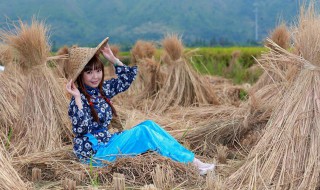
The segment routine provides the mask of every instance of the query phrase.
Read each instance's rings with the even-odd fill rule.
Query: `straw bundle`
[[[279,46],[284,49],[288,49],[290,45],[290,33],[285,23],[282,23],[273,30],[269,36],[270,36],[269,38],[275,43]],[[272,48],[273,48],[272,44],[267,41],[265,42],[265,46]]]
[[[139,39],[133,47],[131,51],[131,63],[134,64],[138,62],[140,60],[144,58],[152,58],[155,54],[156,52],[156,48],[152,42],[143,41]]]
[[[132,88],[129,91],[134,92],[135,96],[133,105],[137,108],[142,108],[144,103],[145,103],[144,100],[153,99],[157,94],[162,87],[166,77],[166,75],[161,69],[160,63],[153,58],[146,58],[139,60],[138,64],[139,66],[139,70],[136,82],[134,83]]]
[[[139,71],[137,76],[136,81],[130,89],[130,91],[134,91],[137,95],[136,99],[135,104],[148,97],[154,94],[161,85],[162,81],[162,75],[163,75],[160,71],[160,63],[157,62],[154,57],[156,52],[156,47],[152,42],[142,41],[137,41],[131,51],[131,63],[139,65]]]
[[[13,127],[14,122],[20,117],[19,111],[21,103],[21,99],[23,98],[23,76],[19,70],[19,68],[12,68],[15,66],[11,65],[13,66],[8,66],[4,72],[0,73],[0,95],[1,93],[0,100],[0,131],[3,132],[8,135],[10,129],[8,128]]]
[[[22,68],[30,68],[45,63],[50,52],[50,47],[47,41],[47,35],[48,29],[43,22],[39,22],[33,19],[30,27],[26,24],[19,20],[19,25],[13,25],[15,29],[10,32],[5,31],[1,31],[1,39],[5,44],[9,46],[13,49],[14,55],[18,59],[20,64]]]
[[[68,71],[69,67],[68,69],[69,64],[67,64],[68,60],[66,59],[60,59],[56,61],[57,71],[58,76],[65,78],[68,78],[68,74],[67,76]],[[57,52],[57,55],[66,55],[70,52],[69,51],[67,46],[65,46],[61,47]]]
[[[0,142],[0,189],[7,190],[18,189],[25,190],[29,188],[29,185],[24,182],[23,181],[20,177],[18,173],[12,166],[12,159],[8,153],[6,151],[2,142]]]
[[[217,146],[221,144],[224,145],[234,145],[234,143],[239,144],[246,136],[251,130],[261,130],[266,123],[268,119],[268,115],[264,114],[259,110],[254,109],[254,107],[248,104],[238,107],[230,107],[222,112],[220,113],[218,112],[210,118],[196,124],[197,126],[192,130],[188,131],[184,138],[190,143],[191,149],[195,151],[199,154],[203,154],[207,156],[214,156],[217,151]],[[247,139],[247,144],[253,146],[258,139],[254,138],[255,139]],[[245,148],[251,149],[250,146]]]
[[[29,74],[26,78],[26,90],[21,109],[19,120],[15,129],[15,137],[21,140],[19,142],[19,149],[23,150],[26,153],[47,150],[52,150],[63,145],[63,143],[71,143],[72,135],[69,119],[67,115],[67,110],[68,102],[61,85],[58,82],[50,69],[45,64],[41,67],[38,67],[28,73]]]
[[[192,67],[188,62],[186,57],[183,57],[182,53],[183,51],[183,46],[181,40],[176,36],[168,36],[163,41],[163,47],[165,51],[165,55],[169,56],[167,72],[168,70],[168,76],[163,86],[160,90],[156,97],[155,102],[154,110],[162,112],[171,106],[185,106],[205,104],[218,104],[214,91],[212,88],[212,86],[206,78],[200,76]]]
[[[297,75],[298,70],[297,66],[293,63],[289,61],[279,61],[275,62],[269,59],[259,58],[258,57],[257,61],[264,71],[264,73],[260,76],[259,80],[255,83],[250,92],[254,92],[266,85],[277,83],[284,83],[291,82]],[[283,48],[284,49],[289,49],[290,45],[291,35],[291,31],[289,31],[285,24],[281,24],[270,34],[270,38],[273,43],[269,43],[268,38],[265,43],[266,47],[267,47],[275,51],[277,51],[275,46],[271,45],[274,43]]]
[[[14,137],[18,152],[23,153],[34,152],[44,150],[50,150],[62,146],[62,142],[71,143],[71,130],[69,126],[69,120],[67,116],[67,109],[68,103],[61,85],[58,83],[50,69],[46,64],[50,51],[50,47],[47,41],[47,28],[43,23],[33,20],[30,26],[20,22],[20,26],[15,26],[15,31],[11,32],[2,31],[0,34],[1,39],[11,48],[14,53],[13,60],[23,68],[26,76],[24,80],[25,90],[20,111],[20,115],[14,129]]]
[[[320,23],[320,17],[314,13],[314,9],[312,4],[306,12],[302,9],[299,25],[296,27],[295,40],[302,57],[294,55],[279,47],[274,42],[273,46],[277,47],[277,51],[271,51],[270,59],[282,61],[284,58],[303,66],[294,83],[288,88],[287,92],[274,111],[267,125],[266,132],[255,148],[251,151],[245,164],[235,173],[228,178],[227,184],[230,189],[274,188],[275,189],[315,189],[319,188],[319,172],[320,168],[319,164],[320,144],[318,136],[320,131],[319,126],[319,112],[320,106],[319,98],[320,88],[319,90],[320,74],[319,70],[320,62],[320,57],[316,52],[320,52],[320,37],[319,33]]]
[[[163,47],[165,52],[164,57],[164,62],[168,64],[178,60],[183,56],[184,48],[181,37],[179,37],[176,35],[167,35],[164,40],[163,38],[162,45]]]

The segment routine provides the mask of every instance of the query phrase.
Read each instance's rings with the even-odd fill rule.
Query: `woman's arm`
[[[75,102],[78,108],[81,110],[83,107],[81,100],[80,92],[72,80],[72,79],[67,83],[66,87],[67,91],[75,98]]]
[[[108,43],[99,51],[101,51],[105,58],[115,66],[124,66],[124,65],[119,59],[115,57],[108,44]]]
[[[115,66],[115,69],[116,75],[119,77],[115,78],[110,79],[112,80],[107,80],[103,82],[103,90],[105,94],[109,99],[118,94],[127,90],[135,79],[137,72],[137,67],[135,66],[131,67],[125,66]]]
[[[79,109],[79,108],[74,97],[72,97],[69,107],[68,114],[70,118],[72,123],[73,133],[77,135],[83,135],[89,133],[91,133],[91,129],[92,129],[98,125],[97,123],[93,121],[93,117],[91,116],[90,109],[84,102],[85,96],[84,98],[84,95],[82,99],[80,99],[81,105],[83,105],[82,109]]]
[[[128,89],[135,78],[137,73],[137,68],[136,66],[130,67],[127,66],[122,63],[119,59],[114,56],[108,44],[108,42],[101,50],[104,56],[109,62],[113,63],[117,77],[110,80],[104,81],[103,86],[103,90],[108,98],[111,98],[117,94],[121,92],[123,92]]]
[[[93,125],[98,124],[95,122],[93,122],[93,119],[90,113],[90,110],[85,102],[85,98],[84,95],[81,95],[79,90],[71,80],[66,86],[67,91],[73,96],[70,103],[69,107],[68,114],[71,120],[74,134],[79,135],[83,135],[91,132],[90,128],[91,129]]]

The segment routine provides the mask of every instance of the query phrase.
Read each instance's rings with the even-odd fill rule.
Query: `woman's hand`
[[[111,50],[111,49],[108,43],[99,51],[101,51],[105,58],[113,64],[122,66],[124,64],[117,58],[116,58]]]
[[[111,50],[110,45],[109,47],[108,42],[101,50],[101,51],[106,59],[112,63],[115,63],[117,59],[114,55],[112,51]]]
[[[76,86],[75,85],[73,81],[72,82],[72,78],[67,84],[66,87],[67,91],[76,98],[76,97],[80,97],[80,92]]]
[[[70,82],[67,83],[66,88],[69,93],[74,96],[76,104],[78,107],[78,109],[82,110],[83,106],[82,105],[81,99],[80,92],[72,80],[71,78]]]

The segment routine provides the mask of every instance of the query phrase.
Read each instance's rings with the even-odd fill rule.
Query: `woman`
[[[149,120],[139,124],[131,129],[119,133],[109,134],[108,127],[114,114],[116,117],[116,111],[110,100],[115,95],[128,89],[135,78],[137,73],[137,66],[130,67],[126,66],[118,59],[113,54],[108,44],[108,37],[95,48],[82,48],[74,47],[69,50],[69,63],[68,67],[71,68],[69,78],[71,79],[66,86],[67,90],[72,96],[69,108],[69,115],[72,121],[73,131],[75,135],[73,149],[77,157],[82,161],[86,163],[92,162],[97,166],[102,166],[102,160],[112,162],[117,158],[130,155],[137,155],[149,151],[153,151],[179,162],[186,163],[191,162],[197,166],[202,175],[208,173],[206,172],[215,168],[214,164],[206,164],[195,158],[193,153],[185,148],[179,143],[168,133],[153,121]],[[104,73],[103,64],[99,59],[98,54],[101,52],[106,59],[114,65],[118,78],[104,81]],[[76,87],[73,81],[77,83]]]

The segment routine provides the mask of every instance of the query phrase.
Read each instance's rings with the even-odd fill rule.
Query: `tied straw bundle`
[[[152,98],[161,88],[165,79],[165,74],[161,72],[160,68],[160,64],[155,58],[156,48],[153,42],[150,42],[138,40],[131,51],[131,62],[138,65],[139,70],[136,81],[129,90],[137,94],[133,104],[138,106],[136,107],[142,107],[140,104],[147,98]]]
[[[213,104],[215,105],[219,103],[215,96],[215,93],[210,82],[203,77],[196,73],[190,64],[187,60],[187,55],[183,55],[184,49],[181,38],[175,35],[171,35],[166,37],[162,42],[165,53],[163,60],[167,65],[166,66],[167,77],[163,85],[154,101],[154,105],[153,106],[155,111],[162,112],[166,110],[171,106],[183,106],[198,105]]]
[[[61,86],[56,79],[52,71],[47,64],[50,59],[50,47],[47,40],[47,28],[42,22],[38,22],[34,19],[30,26],[20,21],[19,25],[14,25],[14,31],[1,31],[0,36],[4,43],[10,48],[13,53],[13,59],[16,64],[20,66],[25,77],[24,85],[25,89],[18,120],[13,130],[14,143],[19,154],[47,150],[52,150],[63,145],[63,143],[71,143],[71,133],[69,125],[69,120],[67,116],[67,109],[68,103]]]
[[[285,87],[286,83],[290,82],[294,80],[298,73],[298,69],[296,65],[289,61],[276,61],[276,62],[260,58],[256,60],[262,68],[264,72],[257,82],[253,86],[250,91],[253,93],[268,85],[272,85],[277,84]],[[282,48],[287,50],[290,48],[289,43],[290,45],[291,36],[290,32],[284,23],[276,27],[270,35],[270,39],[276,44]],[[265,46],[277,52],[277,48],[267,41],[265,42]],[[278,93],[283,92],[282,90]],[[297,53],[299,52],[294,52]]]
[[[320,50],[320,17],[315,14],[312,3],[306,13],[302,8],[299,25],[296,28],[294,39],[296,47],[299,51],[301,56],[290,53],[278,46],[270,40],[269,42],[278,49],[275,51],[271,49],[269,54],[263,56],[271,61],[290,61],[300,66],[301,70],[296,78],[276,107],[267,125],[265,133],[254,149],[250,153],[245,164],[236,172],[227,178],[226,185],[230,189],[318,189],[320,182],[319,178],[320,164],[320,143],[318,135],[320,131],[320,103],[319,99],[320,89],[319,85],[320,81],[320,56],[318,53]]]

